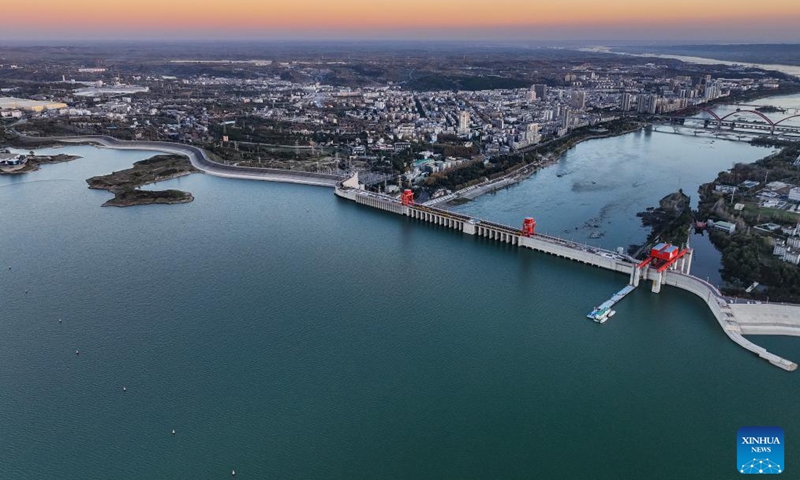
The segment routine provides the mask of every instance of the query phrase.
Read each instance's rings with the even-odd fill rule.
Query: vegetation
[[[495,89],[508,89],[525,88],[530,87],[530,81],[526,80],[489,75],[485,76],[476,76],[472,77],[440,75],[433,74],[414,79],[413,81],[409,82],[409,88],[420,91],[453,90],[453,91],[460,90],[475,91]]]
[[[114,193],[115,197],[107,202],[102,206],[129,206],[159,203],[164,204],[183,203],[192,202],[193,196],[189,193],[176,190],[156,191],[150,191],[136,190],[140,186],[196,172],[194,168],[186,157],[175,155],[160,155],[134,163],[132,168],[109,174],[90,178],[86,180],[90,189],[103,189]]]
[[[190,193],[177,190],[151,191],[140,190],[122,190],[115,193],[115,197],[105,202],[102,206],[111,206],[124,207],[136,205],[161,204],[166,204],[187,203],[193,201],[193,197]]]
[[[509,170],[522,165],[528,163],[523,155],[505,155],[492,158],[485,162],[482,160],[473,160],[461,166],[442,172],[435,173],[429,176],[425,181],[425,186],[432,191],[442,188],[455,190],[478,183],[486,179],[493,179],[503,175]]]
[[[800,146],[793,144],[778,152],[752,164],[737,164],[729,171],[721,172],[715,181],[700,187],[699,217],[736,223],[736,232],[732,235],[716,231],[709,232],[711,241],[722,253],[722,277],[726,284],[722,291],[728,294],[764,300],[800,303],[800,267],[787,263],[772,255],[774,241],[782,235],[778,232],[772,235],[763,234],[751,227],[765,223],[774,223],[785,226],[792,226],[800,221],[800,215],[778,209],[760,207],[755,193],[764,187],[764,181],[779,181],[795,185],[800,184],[800,170],[792,164],[800,153]],[[749,190],[739,190],[735,197],[715,191],[715,185],[739,185],[746,180],[761,181],[760,185]],[[743,291],[753,282],[758,282],[764,287],[749,293]],[[733,208],[736,203],[745,205],[743,209],[737,210]]]
[[[690,206],[690,198],[681,190],[668,195],[661,199],[657,208],[651,208],[636,215],[642,218],[642,225],[651,227],[651,231],[644,246],[651,246],[659,242],[665,242],[675,245],[682,246],[686,245],[693,216]],[[632,246],[630,250],[641,252],[642,247]]]

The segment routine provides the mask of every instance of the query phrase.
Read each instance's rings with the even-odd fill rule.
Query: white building
[[[622,94],[621,101],[621,110],[624,111],[628,111],[631,109],[632,99],[633,95],[629,93],[626,92]]]
[[[458,129],[459,133],[468,133],[470,130],[470,116],[469,112],[463,111],[459,113],[459,125]]]
[[[800,201],[800,187],[795,187],[790,189],[788,195],[788,199],[794,201]]]
[[[735,233],[736,225],[732,223],[721,221],[716,222],[708,222],[710,226],[717,230],[724,231],[730,234]]]
[[[537,123],[530,123],[526,125],[525,140],[528,144],[534,144],[538,143],[541,139],[540,133],[540,125]]]
[[[19,154],[7,153],[0,152],[0,166],[13,166],[20,165],[25,163],[25,157]]]

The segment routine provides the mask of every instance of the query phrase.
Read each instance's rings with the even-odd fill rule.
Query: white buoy
[[[59,323],[62,323],[62,319],[60,318],[58,319]]]
[[[124,385],[122,388],[123,392],[126,392],[127,390],[127,389]]]
[[[173,429],[171,433],[173,434],[171,435],[176,435],[176,431]]]
[[[80,354],[79,350],[76,350],[76,355],[79,355]]]
[[[232,470],[231,475],[232,476],[234,476],[235,478],[236,474],[235,470]]]

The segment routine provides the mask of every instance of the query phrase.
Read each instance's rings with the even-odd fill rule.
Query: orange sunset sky
[[[735,35],[761,37],[765,40],[800,40],[800,0],[433,0],[136,0],[33,0],[19,1],[1,0],[0,19],[4,27],[2,31],[14,36],[109,36],[141,32],[168,37],[191,37],[202,38],[206,35],[238,37],[276,37],[309,38],[386,37],[398,38],[494,36],[501,39],[506,34],[516,37],[582,33],[586,38],[636,35],[696,36]]]

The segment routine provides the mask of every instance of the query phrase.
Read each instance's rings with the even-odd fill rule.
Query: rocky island
[[[103,206],[125,207],[138,205],[187,203],[193,201],[194,197],[190,193],[177,190],[151,191],[137,189],[141,186],[198,172],[191,164],[188,158],[177,155],[158,155],[151,158],[134,163],[133,167],[128,169],[101,176],[96,176],[86,180],[90,189],[103,189],[114,193],[114,198],[105,202]]]
[[[658,208],[650,207],[636,215],[642,219],[642,226],[650,227],[651,231],[644,245],[631,245],[628,252],[637,258],[646,248],[654,245],[659,242],[665,242],[680,246],[687,244],[689,232],[693,217],[690,207],[690,198],[681,189],[660,199]]]

